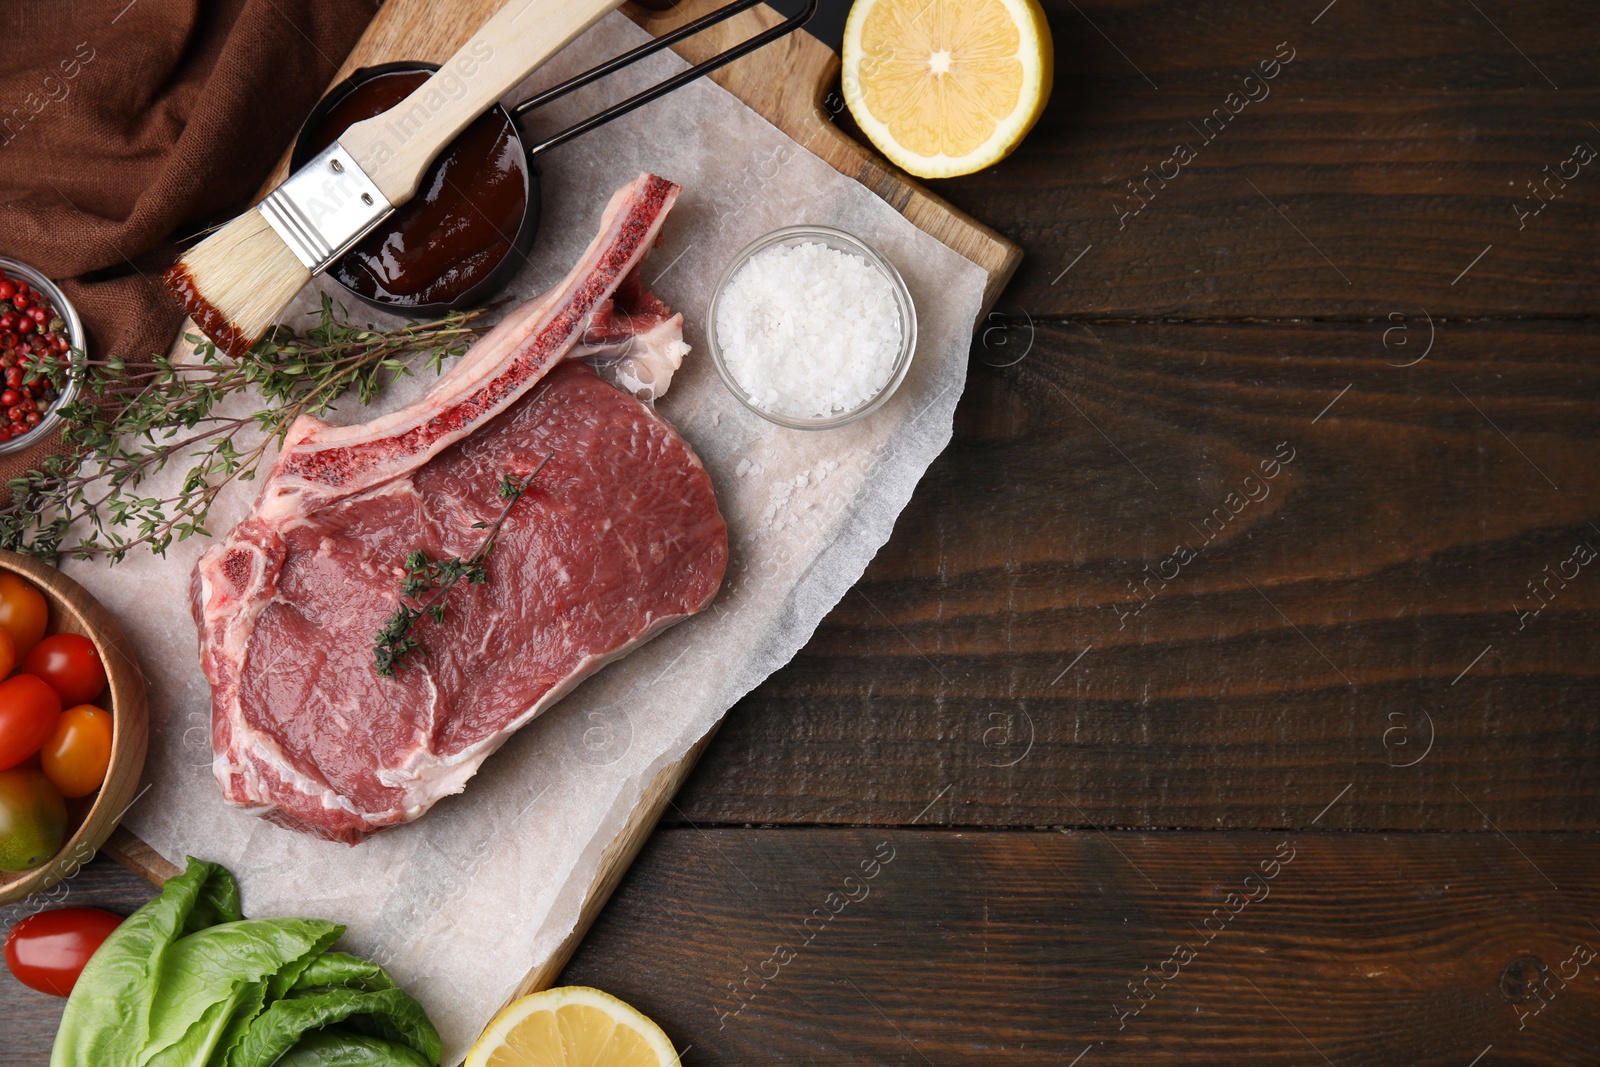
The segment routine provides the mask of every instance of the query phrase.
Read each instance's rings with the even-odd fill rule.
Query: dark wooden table
[[[1436,0],[1420,4],[1064,0],[1047,4],[1057,49],[1056,93],[1038,129],[1010,161],[936,191],[1024,245],[1028,259],[975,345],[954,444],[929,473],[887,547],[798,658],[738,706],[562,979],[611,989],[658,1018],[691,1063],[1476,1065],[1600,1063],[1600,962],[1577,964],[1600,945],[1600,361],[1600,158],[1600,68],[1600,15],[1589,1]],[[5,980],[0,1063],[44,1063],[60,1005]],[[72,899],[132,909],[150,890],[102,860],[80,874]]]

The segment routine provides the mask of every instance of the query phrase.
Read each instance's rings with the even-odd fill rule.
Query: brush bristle
[[[312,275],[257,210],[249,210],[191,249],[164,277],[167,285],[182,301],[191,318],[220,347],[236,357],[243,355],[266,331],[303,286],[309,282]]]

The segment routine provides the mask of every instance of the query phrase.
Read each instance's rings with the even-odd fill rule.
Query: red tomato
[[[16,766],[39,750],[54,732],[60,716],[61,702],[54,689],[38,678],[25,674],[15,676],[0,683],[0,771]]]
[[[40,751],[43,772],[66,798],[85,797],[100,788],[106,775],[112,753],[113,719],[108,713],[92,705],[82,704],[61,712],[55,731]]]
[[[16,664],[17,658],[16,644],[9,631],[0,625],[0,678],[8,676]]]
[[[72,907],[42,912],[22,919],[14,925],[4,944],[4,956],[8,967],[19,982],[41,992],[61,997],[69,995],[90,957],[123,920],[119,917],[96,908]]]
[[[26,673],[42,679],[55,689],[65,706],[81,704],[94,699],[105,688],[106,676],[103,665],[92,641],[80,634],[62,633],[43,638],[27,655],[22,669]]]
[[[13,574],[0,572],[0,626],[7,630],[13,639],[17,656],[24,657],[44,635],[48,617],[48,606],[44,597],[34,586]]]

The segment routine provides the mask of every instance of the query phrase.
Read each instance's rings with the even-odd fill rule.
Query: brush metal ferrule
[[[341,145],[336,141],[288,178],[258,205],[257,210],[313,275],[324,270],[393,211],[395,207]]]

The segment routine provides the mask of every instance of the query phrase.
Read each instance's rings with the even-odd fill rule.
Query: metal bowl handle
[[[817,0],[808,0],[799,13],[727,50],[566,128],[529,149],[528,154],[532,157],[601,126],[736,60],[804,25],[817,10]],[[734,0],[729,4],[664,35],[598,65],[534,96],[511,110],[517,119],[544,105],[759,4],[764,0]]]

